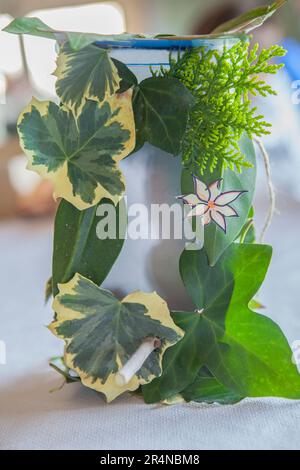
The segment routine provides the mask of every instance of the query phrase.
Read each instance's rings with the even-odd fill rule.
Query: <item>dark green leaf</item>
[[[180,153],[182,141],[186,128],[189,111],[194,103],[194,99],[191,94],[179,80],[172,78],[162,78],[154,77],[143,80],[135,89],[133,100],[133,104],[136,126],[137,138],[136,136],[137,147],[139,148],[146,142],[147,142],[173,155],[177,155]]]
[[[116,67],[118,72],[118,74],[121,80],[120,85],[118,92],[118,93],[122,93],[126,91],[130,88],[135,87],[138,83],[137,79],[133,72],[123,63],[115,59],[112,59],[112,61]]]
[[[98,205],[82,211],[80,211],[66,201],[62,200],[56,214],[54,236],[53,261],[53,291],[54,297],[58,292],[58,284],[67,282],[78,272],[98,285],[102,284],[117,258],[123,245],[124,241],[122,234],[116,234],[116,239],[106,239],[102,240],[97,237],[97,225],[100,219],[97,215]],[[116,219],[118,222],[119,214],[119,204],[116,209]],[[113,204],[108,200],[103,200],[101,204]]]
[[[194,382],[181,392],[181,396],[187,401],[203,402],[209,404],[218,403],[223,405],[230,404],[234,404],[242,400],[244,398],[231,390],[225,387],[217,381],[217,379],[210,374],[205,371],[205,369],[201,369],[198,374]]]
[[[179,393],[188,385],[193,382],[200,367],[204,361],[204,357],[200,355],[203,352],[202,343],[206,340],[204,336],[206,332],[201,327],[203,321],[201,316],[194,312],[172,312],[172,317],[174,321],[185,333],[184,337],[175,345],[167,350],[163,359],[163,372],[161,376],[155,379],[149,384],[143,386],[143,395],[146,403],[155,403],[169,398]]]
[[[223,322],[223,328],[217,332],[218,336],[222,336],[224,329],[224,317],[231,298],[233,286],[232,273],[221,270],[215,270],[214,277],[202,276],[197,271],[196,259],[203,269],[208,268],[207,257],[204,251],[185,251],[181,257],[180,264],[181,276],[197,308],[194,312],[173,312],[172,317],[175,322],[185,333],[185,337],[164,355],[162,376],[142,388],[146,403],[154,403],[176,395],[194,381],[199,370],[206,362],[210,353],[216,342],[216,332],[210,321],[207,321],[203,311],[204,304],[208,305],[210,301],[216,302],[216,314],[218,321]],[[217,286],[220,290],[219,296],[215,297]],[[202,301],[203,297],[207,297],[206,302]],[[209,276],[213,271],[208,271]]]
[[[288,1],[286,0],[279,0],[270,5],[258,7],[222,24],[215,29],[214,29],[213,33],[229,33],[245,32],[247,33],[256,28],[260,26],[270,17],[282,6]]]

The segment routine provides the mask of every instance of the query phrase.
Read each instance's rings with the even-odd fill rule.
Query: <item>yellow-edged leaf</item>
[[[135,144],[135,127],[131,101],[132,97],[132,91],[128,89],[125,93],[113,95],[106,101],[101,104],[92,100],[86,101],[79,115],[75,118],[71,110],[65,107],[60,107],[49,101],[42,102],[34,99],[18,118],[18,129],[21,145],[28,158],[28,169],[35,171],[44,178],[50,179],[53,183],[55,197],[62,197],[81,210],[88,208],[96,204],[103,198],[110,198],[115,204],[119,201],[124,190],[123,178],[118,166],[118,162],[133,151]]]
[[[69,43],[64,43],[60,49],[57,60],[57,67],[54,74],[57,78],[56,85],[56,91],[62,102],[77,115],[81,112],[86,100],[91,99],[101,102],[115,93],[120,88],[120,79],[117,68],[109,55],[109,51],[98,47],[92,44],[78,51],[74,51],[71,47]]]
[[[167,399],[161,401],[162,404],[171,406],[174,405],[185,403],[185,399],[179,394],[175,395],[174,395],[169,398],[165,398]]]
[[[162,358],[166,349],[180,340],[183,335],[182,330],[176,326],[170,315],[166,302],[155,293],[134,292],[120,301],[109,291],[98,287],[91,281],[77,273],[69,283],[59,285],[59,293],[55,298],[53,305],[56,315],[56,319],[49,327],[52,332],[66,341],[65,362],[68,367],[78,373],[83,384],[105,394],[108,403],[124,392],[136,390],[141,384],[149,383],[162,372]],[[147,337],[158,337],[161,341],[161,347],[153,351],[138,371],[127,384],[120,386],[116,379],[116,374],[127,362]]]

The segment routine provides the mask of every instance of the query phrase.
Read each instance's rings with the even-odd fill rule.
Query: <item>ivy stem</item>
[[[246,225],[240,237],[240,244],[243,244],[245,241],[247,235],[250,229],[253,225],[253,219],[250,219]]]
[[[261,154],[263,158],[266,174],[269,194],[270,203],[267,217],[261,233],[259,241],[262,243],[264,239],[265,235],[271,224],[274,215],[276,202],[275,190],[272,182],[271,171],[270,161],[269,156],[261,139],[256,137],[253,138],[253,139],[259,147]]]
[[[161,341],[156,337],[148,337],[143,342],[127,362],[117,373],[115,377],[116,384],[119,386],[123,386],[129,383],[133,377],[141,368],[146,360],[150,355],[153,351],[161,346]]]

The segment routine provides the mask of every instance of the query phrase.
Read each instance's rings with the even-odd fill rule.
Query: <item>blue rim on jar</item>
[[[248,36],[244,33],[238,34],[209,35],[197,36],[177,36],[150,38],[136,38],[128,40],[112,41],[107,40],[101,41],[96,41],[94,44],[101,48],[110,49],[112,57],[121,61],[129,67],[138,67],[149,66],[153,67],[168,66],[169,62],[168,60],[170,52],[178,52],[196,48],[204,47],[210,49],[220,50],[225,46],[230,48],[239,41],[247,40]],[[142,53],[138,52],[143,50],[147,53],[147,61]]]
[[[244,33],[238,34],[209,35],[197,36],[173,36],[167,37],[145,38],[138,38],[121,41],[97,41],[94,43],[103,48],[125,48],[148,49],[183,49],[199,47],[203,46],[208,47],[213,47],[216,43],[220,41],[233,44],[240,40],[244,39],[248,36]]]

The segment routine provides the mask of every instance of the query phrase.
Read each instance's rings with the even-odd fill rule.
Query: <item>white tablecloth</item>
[[[110,405],[106,405],[101,396],[79,384],[66,385],[62,390],[52,393],[48,391],[61,385],[62,379],[47,364],[48,358],[61,352],[61,343],[45,328],[52,318],[50,308],[43,305],[43,294],[44,284],[50,273],[51,243],[51,230],[48,222],[11,222],[0,224],[0,340],[5,341],[7,348],[7,364],[0,366],[0,449],[184,449],[300,449],[300,402],[277,399],[248,399],[237,405],[224,407],[189,404],[174,406],[145,405],[141,399],[129,396],[122,397]],[[269,237],[275,247],[273,262],[261,295],[261,300],[268,305],[268,313],[279,323],[291,342],[300,339],[299,282],[300,278],[299,269],[300,261],[299,244],[300,224],[299,220],[300,208],[290,201],[281,206],[281,217],[276,217]]]

